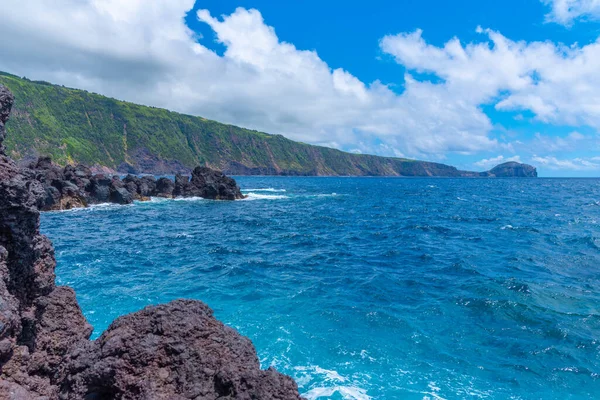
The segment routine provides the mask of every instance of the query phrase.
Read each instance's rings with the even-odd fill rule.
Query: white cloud
[[[596,20],[600,19],[600,0],[542,0],[543,3],[551,6],[551,12],[546,16],[549,21],[555,22],[564,25],[571,25],[575,19],[585,19]]]
[[[186,27],[182,18],[193,6],[193,0],[120,1],[114,0],[57,0],[49,3],[32,0],[5,0],[2,8],[12,11],[3,15],[0,36],[11,39],[0,42],[0,69],[35,78],[87,89],[122,99],[163,107],[274,133],[280,133],[297,140],[394,155],[441,157],[448,152],[471,152],[495,148],[496,142],[488,137],[492,123],[472,102],[457,101],[449,87],[416,81],[407,75],[405,92],[399,96],[381,82],[364,83],[344,69],[331,69],[316,52],[297,49],[294,45],[279,40],[274,29],[266,24],[258,11],[239,8],[230,15],[215,19],[207,10],[198,11],[198,19],[212,27],[218,41],[226,47],[222,57],[201,44],[195,34]]]
[[[500,164],[512,161],[521,162],[520,156],[514,156],[506,158],[500,154],[499,156],[487,159],[483,159],[474,163],[473,165],[478,168],[480,168],[488,170]]]
[[[472,106],[492,104],[499,110],[531,111],[540,122],[576,126],[585,125],[600,129],[600,75],[597,67],[600,63],[600,41],[581,47],[575,46],[567,47],[549,42],[514,42],[495,31],[478,29],[478,32],[485,33],[490,41],[463,45],[456,37],[440,48],[426,43],[420,30],[411,33],[385,37],[381,43],[383,49],[395,57],[398,62],[415,71],[433,73],[444,80],[443,86],[451,93],[455,101]]]
[[[350,149],[356,152],[441,159],[449,153],[471,154],[483,151],[513,152],[519,142],[503,143],[491,137],[492,130],[498,128],[482,110],[483,105],[493,105],[499,110],[529,111],[545,123],[600,127],[600,43],[569,47],[547,42],[515,42],[494,31],[477,28],[487,38],[479,43],[462,44],[456,37],[440,48],[426,43],[420,30],[382,38],[380,47],[408,69],[404,81],[404,91],[399,95],[379,81],[364,83],[345,69],[333,69],[314,51],[303,50],[279,39],[274,28],[266,24],[259,11],[240,8],[218,19],[207,10],[200,10],[196,16],[213,30],[215,38],[226,50],[220,55],[204,45],[209,38],[200,38],[185,25],[183,18],[194,5],[194,0],[56,0],[50,3],[31,0],[4,0],[3,9],[7,10],[0,25],[0,37],[11,39],[0,41],[0,70],[90,90],[122,99],[171,109],[286,136],[295,140]],[[416,79],[414,71],[432,73],[441,79],[432,82]],[[556,148],[544,143],[547,152]]]
[[[562,170],[581,171],[600,170],[600,165],[595,158],[591,159],[580,158],[566,159],[558,159],[553,156],[535,156],[531,159],[542,167],[544,167],[553,170]]]

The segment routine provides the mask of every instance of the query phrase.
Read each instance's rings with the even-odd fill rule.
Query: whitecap
[[[252,189],[241,189],[242,191],[247,192],[286,192],[286,189],[265,188],[254,188]]]
[[[193,202],[200,201],[204,201],[207,200],[201,197],[178,197],[173,199],[175,201],[180,201]]]
[[[51,210],[46,212],[53,213],[62,213],[69,212],[67,213],[85,212],[100,211],[98,210],[111,209],[126,206],[130,206],[132,205],[122,205],[114,203],[101,203],[99,204],[92,204],[86,207],[77,207],[69,209],[57,210]]]
[[[288,196],[284,195],[269,195],[257,193],[247,193],[247,197],[243,200],[249,200],[247,201],[254,200],[274,200],[285,199],[289,198]]]
[[[357,386],[341,375],[336,371],[323,368],[319,366],[312,365],[310,366],[298,366],[293,368],[301,373],[295,378],[305,384],[312,380],[318,375],[323,384],[331,386],[322,386],[314,387],[303,394],[304,397],[310,400],[314,400],[324,398],[330,398],[336,394],[340,395],[343,399],[350,400],[370,400],[371,398],[366,392],[366,390]]]
[[[342,396],[343,399],[348,400],[370,400],[371,396],[367,395],[365,390],[354,386],[335,386],[331,387],[320,387],[314,388],[307,392],[302,395],[309,400],[313,400],[325,398],[330,398],[336,393]]]

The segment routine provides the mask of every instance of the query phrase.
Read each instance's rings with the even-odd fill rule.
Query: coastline
[[[0,143],[0,292],[3,303],[0,312],[0,397],[20,399],[41,398],[60,399],[103,398],[216,398],[230,395],[239,398],[300,399],[296,384],[290,377],[280,374],[273,369],[261,370],[255,349],[250,341],[215,319],[211,309],[200,301],[181,300],[158,306],[150,306],[134,314],[117,318],[97,341],[89,341],[92,329],[83,316],[72,288],[56,285],[54,271],[56,264],[52,243],[40,233],[40,207],[45,204],[46,192],[32,170],[19,168],[4,152],[4,146]],[[5,138],[4,124],[8,119],[13,101],[12,94],[0,84],[0,142]]]

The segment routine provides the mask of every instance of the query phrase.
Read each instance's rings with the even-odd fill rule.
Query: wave
[[[243,200],[249,201],[256,200],[274,200],[285,199],[289,198],[289,196],[283,195],[269,195],[257,193],[247,193],[247,197]]]
[[[307,392],[302,395],[309,400],[314,400],[324,398],[332,398],[335,393],[340,394],[344,400],[370,400],[371,396],[367,395],[365,390],[357,387],[351,386],[334,386],[332,387],[320,387],[314,388]]]
[[[323,383],[331,386],[322,386],[314,387],[301,395],[309,400],[314,400],[324,398],[331,398],[336,394],[346,400],[369,400],[372,398],[366,392],[366,390],[348,382],[348,379],[340,375],[337,371],[325,369],[318,366],[311,366],[303,367],[302,366],[293,368],[301,374],[305,374],[304,379],[311,380],[318,376]],[[304,380],[300,377],[299,381]]]
[[[244,192],[286,192],[286,189],[265,188],[264,188],[257,188],[253,189],[240,189]]]
[[[192,202],[201,201],[205,201],[207,200],[201,197],[176,197],[178,198],[174,198],[171,200],[178,201]]]
[[[101,210],[117,208],[125,206],[131,206],[131,204],[127,205],[122,205],[114,203],[102,203],[98,204],[92,204],[85,207],[78,207],[69,209],[59,210],[51,210],[46,213],[67,213],[86,212],[97,211]]]

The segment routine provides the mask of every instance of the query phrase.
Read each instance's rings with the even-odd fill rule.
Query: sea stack
[[[84,317],[71,288],[56,286],[54,250],[50,241],[39,232],[40,216],[39,209],[47,204],[49,193],[35,176],[39,171],[19,167],[6,154],[1,144],[6,134],[5,127],[13,102],[13,95],[0,84],[0,399],[234,399],[300,399],[296,384],[291,378],[272,369],[261,370],[255,350],[250,340],[215,319],[210,308],[199,301],[181,300],[154,307],[117,319],[97,341],[89,341],[92,328]],[[116,183],[99,176],[94,180],[88,178],[88,170],[76,167],[68,172],[73,186],[54,188],[75,197],[83,185],[98,193],[111,197],[129,182]],[[45,177],[51,179],[51,171]]]
[[[536,177],[538,176],[536,168],[530,165],[516,162],[506,162],[495,167],[488,172],[489,176],[500,177],[517,177],[521,178],[532,177]]]

